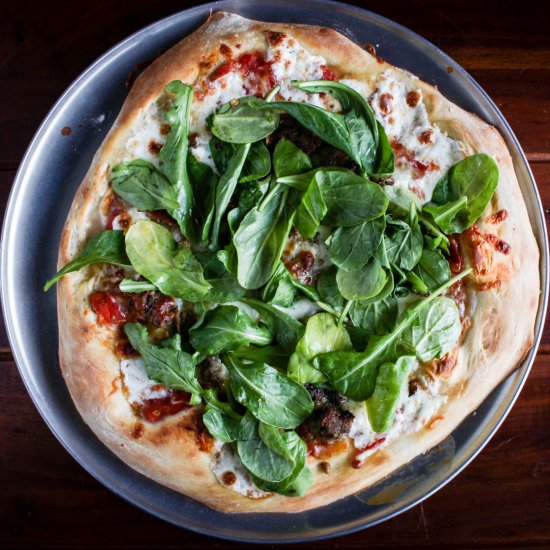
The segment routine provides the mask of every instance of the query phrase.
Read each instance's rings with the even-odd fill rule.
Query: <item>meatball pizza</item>
[[[321,506],[366,488],[440,442],[520,363],[533,343],[534,322],[539,300],[538,250],[508,150],[497,130],[445,99],[437,89],[382,60],[331,29],[302,25],[255,22],[221,11],[155,61],[139,76],[76,194],[61,237],[58,273],[45,287],[57,282],[61,370],[80,414],[101,441],[131,467],[154,480],[217,509],[234,512],[296,512]]]

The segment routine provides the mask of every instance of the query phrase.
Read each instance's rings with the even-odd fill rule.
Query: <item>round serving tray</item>
[[[548,251],[546,229],[539,195],[525,156],[504,117],[478,84],[459,66],[436,47],[400,25],[363,9],[325,0],[278,1],[274,0],[228,0],[198,6],[154,23],[115,46],[92,65],[65,92],[42,123],[24,157],[13,186],[4,222],[1,272],[3,309],[12,350],[29,394],[49,427],[74,458],[90,473],[111,490],[141,508],[172,523],[205,534],[235,540],[273,543],[312,540],[353,532],[388,519],[412,507],[445,485],[477,455],[505,418],[518,395],[533,362],[542,331],[548,294]],[[43,293],[42,284],[55,270],[59,238],[71,201],[95,153],[115,119],[127,93],[124,83],[134,68],[174,44],[202,24],[210,12],[221,9],[259,20],[310,23],[334,28],[358,43],[374,43],[382,59],[408,70],[424,80],[437,86],[449,99],[500,129],[511,154],[541,254],[540,271],[542,290],[536,325],[535,345],[521,366],[491,393],[475,413],[466,418],[454,432],[439,445],[369,489],[325,507],[297,514],[224,514],[216,511],[150,480],[130,469],[98,441],[77,413],[58,368],[58,348],[55,292]],[[73,128],[69,137],[61,134],[63,127]]]

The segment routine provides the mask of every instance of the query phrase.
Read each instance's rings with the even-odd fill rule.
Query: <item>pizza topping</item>
[[[146,399],[136,407],[141,417],[145,420],[151,423],[155,423],[163,419],[167,416],[170,416],[190,407],[189,401],[190,397],[189,393],[183,392],[176,390],[166,390],[166,395],[159,397],[154,397]],[[160,384],[152,387],[152,392],[163,391],[165,387],[157,389],[156,386],[161,386]]]
[[[253,499],[270,497],[270,493],[263,491],[256,487],[251,476],[244,467],[233,447],[229,444],[223,444],[217,443],[214,449],[213,459],[211,463],[212,470],[217,479],[223,484],[238,493]],[[224,483],[224,480],[232,480],[231,484]]]
[[[90,304],[92,309],[98,318],[98,322],[100,325],[109,324],[120,324],[126,322],[126,311],[111,294],[101,291],[97,291],[90,295]]]
[[[382,93],[378,99],[380,112],[385,115],[392,113],[393,109],[393,96],[389,93]]]
[[[498,224],[502,222],[507,218],[508,214],[507,210],[503,209],[498,211],[489,217],[486,221],[491,224]]]
[[[406,102],[409,107],[414,108],[416,107],[421,99],[421,94],[417,91],[409,91],[406,96]]]
[[[198,380],[205,389],[222,388],[224,387],[224,383],[228,378],[228,373],[227,369],[221,360],[216,355],[208,357],[198,365]]]

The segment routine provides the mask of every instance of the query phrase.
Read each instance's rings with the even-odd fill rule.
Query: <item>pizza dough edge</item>
[[[538,250],[507,147],[495,129],[446,100],[436,89],[408,74],[376,59],[335,31],[317,27],[253,22],[219,12],[209,18],[207,23],[155,61],[136,81],[112,129],[96,155],[89,171],[77,192],[62,235],[58,265],[63,265],[77,253],[88,238],[100,229],[98,216],[99,200],[106,191],[109,162],[129,131],[140,109],[161,94],[166,83],[176,77],[192,85],[198,74],[201,57],[222,41],[229,45],[266,31],[284,32],[293,36],[309,50],[325,57],[327,64],[352,78],[367,80],[389,69],[399,78],[413,79],[416,86],[422,89],[430,120],[454,137],[461,138],[474,152],[487,152],[498,160],[501,177],[491,210],[507,209],[510,217],[499,226],[480,224],[480,229],[496,233],[511,245],[510,262],[503,257],[495,270],[509,281],[502,288],[475,294],[477,303],[472,325],[460,351],[459,367],[468,374],[454,387],[462,390],[439,411],[445,417],[433,427],[400,438],[370,457],[360,469],[352,469],[346,455],[329,460],[333,467],[328,475],[314,470],[316,484],[302,499],[278,496],[255,500],[242,496],[222,486],[210,470],[210,454],[198,451],[193,432],[185,429],[173,418],[146,427],[144,435],[137,440],[131,436],[137,419],[121,391],[112,392],[113,381],[119,374],[119,362],[112,352],[109,331],[97,327],[83,313],[88,306],[89,285],[82,274],[72,274],[63,278],[58,287],[58,310],[60,330],[60,365],[74,402],[85,421],[99,438],[121,459],[142,474],[219,510],[241,512],[297,512],[325,505],[366,488],[439,443],[469,414],[474,411],[495,386],[515,369],[532,345],[534,320],[539,300]]]

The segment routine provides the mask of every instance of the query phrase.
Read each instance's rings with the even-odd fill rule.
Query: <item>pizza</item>
[[[436,88],[389,64],[333,30],[313,26],[256,22],[218,11],[199,29],[162,55],[139,76],[75,196],[61,238],[57,273],[45,286],[57,283],[60,368],[79,413],[98,438],[126,464],[153,480],[219,510],[231,512],[297,512],[325,505],[368,487],[439,443],[520,363],[532,345],[539,295],[538,250],[508,150],[496,129],[445,99]]]

